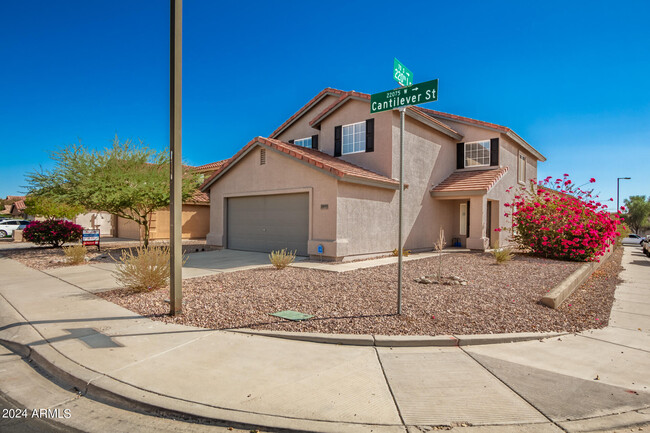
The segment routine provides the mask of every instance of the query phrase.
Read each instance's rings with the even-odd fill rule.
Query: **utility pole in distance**
[[[171,11],[170,18],[170,155],[171,159],[170,172],[170,315],[176,315],[182,313],[182,149],[181,145],[182,131],[181,127],[182,99],[182,0],[170,0]]]

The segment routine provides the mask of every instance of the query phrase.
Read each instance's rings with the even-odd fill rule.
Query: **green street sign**
[[[413,75],[411,71],[395,58],[394,59],[394,65],[393,78],[402,86],[408,86],[412,85],[413,81]]]
[[[382,92],[371,95],[371,113],[386,111],[405,106],[422,104],[429,102],[437,101],[438,97],[438,79],[428,81],[410,86]]]

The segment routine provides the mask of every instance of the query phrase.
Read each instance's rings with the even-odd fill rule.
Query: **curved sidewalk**
[[[237,424],[305,431],[350,432],[355,431],[394,432],[417,431],[414,426],[466,425],[499,426],[497,431],[586,431],[650,423],[650,261],[635,248],[625,248],[623,282],[618,288],[609,328],[548,339],[515,343],[457,347],[385,347],[324,344],[165,324],[146,319],[60,279],[0,257],[0,341],[78,388],[83,393],[127,407],[227,421]]]

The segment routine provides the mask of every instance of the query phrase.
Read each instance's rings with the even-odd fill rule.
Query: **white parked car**
[[[11,236],[16,229],[23,228],[31,222],[26,220],[17,220],[8,220],[0,221],[0,238]]]
[[[621,242],[624,245],[641,245],[644,239],[645,238],[633,233],[627,236],[627,237],[622,239]]]

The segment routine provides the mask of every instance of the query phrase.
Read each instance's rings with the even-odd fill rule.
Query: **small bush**
[[[403,249],[402,251],[402,255],[406,257],[410,255],[411,251],[409,250]],[[397,248],[395,249],[394,249],[392,253],[394,257],[399,255],[399,252]]]
[[[87,248],[83,245],[75,245],[67,247],[63,247],[63,250],[66,257],[67,263],[71,265],[77,265],[85,262],[85,256],[87,252]]]
[[[47,220],[45,221],[35,221],[31,223],[24,229],[23,234],[24,240],[41,245],[49,244],[55,247],[59,247],[68,242],[74,242],[78,240],[82,237],[83,227],[68,221],[56,220]]]
[[[167,246],[157,247],[149,246],[136,248],[134,252],[130,250],[124,253],[120,259],[115,275],[118,283],[124,287],[137,291],[150,291],[167,286],[170,275],[170,248]]]
[[[503,264],[511,260],[514,256],[511,248],[507,247],[499,248],[498,243],[495,248],[491,252],[496,261],[497,265]]]
[[[282,269],[286,267],[292,263],[295,259],[296,255],[296,251],[289,251],[288,252],[286,248],[279,251],[273,251],[269,254],[269,258],[272,265],[278,269]]]

